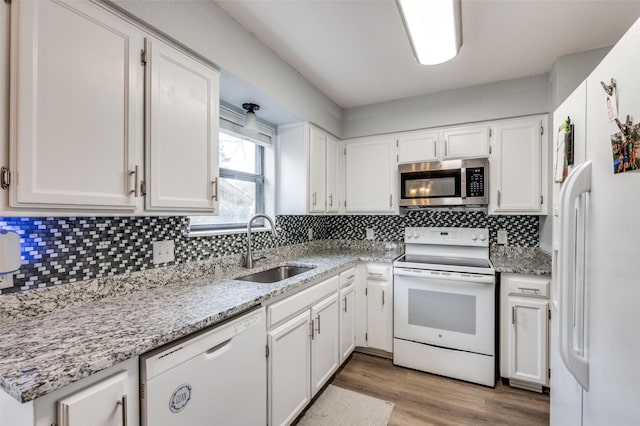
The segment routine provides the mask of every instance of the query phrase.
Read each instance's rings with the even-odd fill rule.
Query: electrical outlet
[[[314,235],[313,234],[313,228],[308,228],[308,239],[309,241],[313,240]]]
[[[508,232],[505,230],[498,230],[497,233],[497,243],[500,244],[507,244],[508,242]]]
[[[162,241],[156,241],[152,242],[153,260],[153,264],[158,264],[167,263],[175,261],[175,249],[174,240],[166,240]]]
[[[374,233],[374,229],[372,228],[366,228],[366,239],[369,240],[374,240],[375,236]]]
[[[0,275],[0,289],[8,288],[13,287],[13,273],[8,273],[10,274],[6,274]]]

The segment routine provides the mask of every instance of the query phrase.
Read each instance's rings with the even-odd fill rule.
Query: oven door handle
[[[430,271],[406,268],[394,268],[394,275],[398,276],[417,277],[417,278],[456,281],[470,282],[482,284],[492,284],[496,281],[494,275],[488,275],[472,274],[453,272],[439,272],[433,273]]]

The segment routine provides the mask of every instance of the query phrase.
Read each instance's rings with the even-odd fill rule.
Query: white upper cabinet
[[[346,184],[346,212],[351,213],[392,213],[397,212],[397,203],[395,199],[396,189],[396,137],[385,136],[383,137],[371,137],[355,139],[346,142],[345,178]]]
[[[217,213],[218,195],[218,160],[219,72],[167,44],[155,39],[147,39],[146,48],[147,63],[146,96],[146,132],[145,151],[146,155],[147,209],[152,210]]]
[[[548,167],[546,143],[542,143],[547,120],[546,115],[528,118],[493,123],[492,129],[492,152],[490,158],[490,196],[489,213],[494,214],[547,214],[547,173]]]
[[[418,131],[403,133],[398,136],[398,163],[408,163],[434,161],[438,159],[438,138],[439,132],[435,131]]]
[[[312,213],[324,213],[326,206],[325,192],[326,182],[326,134],[315,127],[309,127],[309,202],[308,211]]]
[[[308,123],[297,124],[278,128],[279,148],[279,181],[279,214],[339,213],[342,205],[343,163],[341,144],[338,140],[324,131]]]
[[[143,37],[137,29],[104,9],[88,2],[17,1],[11,4],[12,17],[11,78],[10,171],[12,175],[9,202],[12,207],[99,209],[133,212],[136,208],[138,191],[135,170],[141,171],[138,132],[141,132],[143,68],[140,62],[140,52],[143,47]]]
[[[341,155],[340,144],[338,140],[330,136],[327,136],[326,143],[326,211],[329,213],[338,213],[340,210],[340,184],[344,181],[341,178],[341,170],[340,166],[341,162]]]
[[[442,132],[442,154],[441,158],[444,160],[467,158],[475,158],[488,157],[490,153],[489,130],[489,125],[482,125],[480,126],[469,126],[444,129]]]

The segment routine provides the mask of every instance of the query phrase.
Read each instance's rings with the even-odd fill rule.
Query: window
[[[264,213],[265,209],[264,189],[265,181],[264,171],[265,151],[264,147],[255,142],[239,136],[229,131],[221,131],[219,135],[219,212],[218,216],[191,216],[191,231],[198,231],[245,228],[250,217],[257,213]],[[264,223],[256,220],[255,225],[261,225]]]

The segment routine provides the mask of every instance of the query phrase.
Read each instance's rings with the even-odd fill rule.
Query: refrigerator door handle
[[[575,169],[567,179],[561,190],[560,197],[560,210],[561,230],[560,251],[559,298],[560,306],[559,331],[560,355],[568,370],[585,391],[589,389],[589,365],[588,360],[576,351],[573,339],[573,331],[576,308],[575,292],[576,280],[576,213],[575,209],[576,201],[581,195],[591,191],[591,162],[587,161]]]

